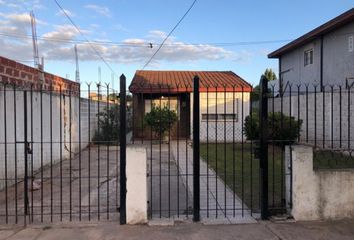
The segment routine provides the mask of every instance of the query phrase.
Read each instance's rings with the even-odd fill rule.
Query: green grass
[[[318,150],[314,151],[314,160],[313,165],[314,169],[341,169],[354,168],[354,157],[349,155],[348,153],[329,151],[331,150]]]
[[[234,190],[237,194],[249,208],[255,210],[259,209],[259,159],[256,159],[252,150],[256,146],[249,143],[235,143],[235,145],[228,143],[225,144],[221,143],[217,144],[213,143],[208,144],[204,143],[200,145],[200,150],[201,156],[208,165],[217,172],[218,176],[222,178],[230,188]],[[282,160],[283,159],[282,152],[280,147],[271,145],[268,150],[269,154],[269,206],[271,207],[277,208],[281,206],[282,196],[282,182],[285,186],[284,179]]]

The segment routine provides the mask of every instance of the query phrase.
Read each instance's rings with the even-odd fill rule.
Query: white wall
[[[306,142],[310,144],[315,144],[315,138],[316,140],[316,145],[322,147],[323,141],[324,139],[325,148],[331,148],[333,139],[333,148],[352,149],[354,148],[354,122],[354,90],[350,93],[343,90],[341,94],[336,89],[333,93],[333,106],[332,103],[332,92],[320,93],[313,93],[291,96],[286,96],[282,98],[277,98],[268,100],[268,108],[269,112],[283,112],[285,115],[292,116],[296,119],[300,118],[303,121],[301,131],[301,142]],[[350,94],[350,102],[348,102],[348,94]],[[349,112],[348,106],[351,108]],[[339,107],[341,103],[341,108]]]
[[[27,96],[28,122],[27,120],[28,134],[28,141],[33,141],[33,154],[28,156],[28,163],[30,168],[32,158],[34,171],[38,170],[41,166],[41,162],[43,158],[43,166],[49,164],[52,156],[52,161],[54,164],[60,161],[69,158],[70,138],[72,142],[71,147],[71,152],[79,152],[79,108],[81,107],[81,149],[85,148],[89,143],[93,136],[97,127],[97,115],[98,109],[97,102],[91,101],[90,131],[88,127],[89,116],[88,115],[88,108],[89,104],[87,99],[81,99],[81,105],[80,104],[79,97],[71,96],[71,115],[70,112],[70,96],[64,96],[61,97],[53,92],[52,99],[52,121],[50,121],[50,95],[44,92],[42,96],[42,123],[41,120],[41,94],[38,92],[33,92],[32,102],[33,103],[31,112],[31,96],[29,90]],[[19,143],[15,144],[15,129],[16,131],[16,142],[24,142],[24,94],[22,90],[16,90],[15,94],[12,88],[7,88],[4,93],[4,87],[0,86],[0,178],[5,180],[5,171],[7,174],[7,179],[15,179],[15,162],[17,165],[17,177],[20,181],[24,173],[24,143]],[[4,187],[6,181],[0,180],[0,190]],[[105,107],[105,103],[100,103],[101,110]],[[6,140],[5,137],[5,114],[6,116]],[[15,181],[9,180],[7,185],[10,185]],[[7,162],[7,173],[5,169],[5,162]],[[43,135],[41,139],[41,126]],[[5,112],[5,100],[6,102],[6,115]],[[52,130],[52,138],[49,136]],[[5,149],[7,149],[7,153],[5,156]],[[31,124],[31,114],[33,119]],[[89,131],[91,135],[88,139]],[[32,132],[31,125],[33,128],[33,134]],[[40,142],[43,141],[43,146]]]
[[[207,92],[200,92],[200,140],[203,142],[207,141],[207,138],[210,141],[223,141],[226,139],[227,142],[238,141],[246,140],[246,137],[242,133],[242,128],[244,123],[244,119],[249,115],[250,111],[250,93],[246,92],[234,92],[236,93],[228,92],[226,94],[222,92],[217,93],[213,92],[205,93]],[[218,121],[210,120],[207,122],[206,120],[202,120],[202,114],[206,114],[208,112],[209,114],[213,114],[217,113],[220,114],[228,113],[232,114],[233,112],[237,114],[237,118],[234,123],[234,120]],[[193,93],[191,93],[191,130],[193,130]],[[193,131],[191,131],[191,140],[193,137]],[[225,128],[226,130],[226,137],[225,134]],[[224,110],[226,105],[226,111]],[[234,105],[235,109],[233,110]]]
[[[286,151],[286,168],[292,160],[292,208],[291,213],[295,220],[326,220],[350,218],[354,218],[354,169],[340,170],[313,170],[313,148],[309,146],[296,145],[291,147],[287,146]],[[288,187],[287,192],[289,192],[290,180],[291,179],[287,178]],[[287,203],[290,199],[288,193],[287,198]]]

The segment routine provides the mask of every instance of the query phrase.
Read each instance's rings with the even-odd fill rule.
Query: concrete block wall
[[[61,89],[64,93],[68,93],[70,89],[73,96],[74,95],[79,96],[80,92],[80,84],[69,80],[37,69],[17,62],[7,58],[0,56],[0,83],[28,89],[32,86],[33,90],[40,90],[41,88],[44,90],[48,90],[52,88],[54,91],[58,91]]]
[[[292,116],[296,119],[300,119],[303,121],[301,131],[300,142],[305,142],[319,147],[332,148],[350,149],[354,149],[354,124],[352,123],[354,119],[354,91],[343,90],[341,93],[337,90],[332,92],[321,92],[296,95],[280,97],[268,99],[268,108],[270,112],[283,112],[285,115]]]
[[[289,166],[290,160],[292,163],[292,174],[288,176],[286,181],[287,191],[287,202],[290,203],[290,193],[292,198],[292,204],[291,215],[297,220],[307,221],[310,220],[330,220],[350,218],[354,218],[354,169],[346,169],[340,170],[336,169],[318,170],[313,170],[313,147],[300,145],[293,146],[287,146],[285,158],[286,162],[285,167]],[[292,194],[289,190],[292,182]]]
[[[28,141],[33,141],[32,148],[34,153],[28,157],[30,166],[32,157],[34,171],[40,169],[42,160],[44,166],[50,163],[52,157],[53,164],[69,158],[70,152],[70,139],[71,141],[71,152],[77,153],[80,149],[79,140],[79,129],[81,126],[81,149],[84,149],[91,142],[97,128],[97,115],[99,106],[101,112],[105,110],[106,103],[80,98],[77,96],[59,95],[54,93],[44,92],[33,91],[31,97],[31,92],[27,92],[27,113]],[[24,144],[14,142],[24,142],[24,91],[20,89],[14,89],[11,87],[5,87],[0,85],[0,179],[5,179],[5,172],[8,179],[15,179],[15,165],[17,172],[17,178],[22,179],[24,172]],[[0,190],[4,187],[6,181],[0,180]],[[13,184],[14,180],[10,180],[7,185]],[[81,122],[79,122],[79,112],[81,112]],[[7,173],[5,167],[5,160],[7,164]],[[49,107],[52,102],[52,109]],[[90,117],[88,110],[90,107]],[[5,129],[5,121],[6,123],[6,132]]]

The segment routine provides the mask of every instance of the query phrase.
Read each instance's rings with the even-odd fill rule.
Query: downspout
[[[323,35],[321,35],[321,39],[320,54],[320,81],[321,91],[323,91]]]

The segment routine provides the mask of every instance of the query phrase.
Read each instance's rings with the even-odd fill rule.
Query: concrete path
[[[213,224],[228,224],[251,223],[257,222],[251,215],[250,211],[245,204],[243,204],[241,200],[223,181],[220,177],[218,177],[214,170],[208,167],[206,163],[201,158],[200,163],[200,196],[201,194],[200,203],[202,222]],[[175,141],[171,143],[173,156],[179,168],[181,177],[191,193],[193,193],[193,151],[192,147],[184,142],[179,142]]]
[[[339,240],[350,240],[354,239],[354,220],[349,221],[329,222],[312,222],[284,223],[261,222],[254,224],[230,225],[212,225],[214,226],[192,223],[186,223],[167,227],[142,225],[136,226],[120,225],[110,222],[95,224],[97,223],[82,223],[61,225],[43,226],[28,226],[27,228],[9,227],[0,227],[0,240],[49,240],[72,239],[78,240],[82,239],[89,240],[97,239],[101,240],[116,239],[138,239],[151,240],[162,239],[166,240],[173,239],[203,239],[201,240],[215,239],[266,240],[301,240],[305,239],[318,240],[330,240],[334,239]]]

